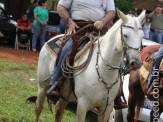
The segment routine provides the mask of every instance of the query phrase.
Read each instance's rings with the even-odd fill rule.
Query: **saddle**
[[[148,97],[153,97],[154,92],[153,92],[152,88],[153,90],[153,85],[151,85],[151,86],[148,90],[147,87],[149,74],[153,61],[153,59],[157,52],[161,46],[162,45],[152,45],[154,46],[149,46],[143,49],[143,51],[141,53],[141,58],[143,62],[143,65],[141,66],[139,70],[140,76],[140,83],[143,90],[146,95],[148,95]],[[159,71],[160,77],[163,71],[163,58],[160,64],[160,65]],[[160,90],[162,87],[163,89],[163,79],[161,76],[160,79],[161,77],[159,85]]]

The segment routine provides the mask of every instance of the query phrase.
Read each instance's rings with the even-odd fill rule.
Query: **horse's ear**
[[[123,21],[127,19],[126,15],[117,8],[116,8],[118,16],[119,16],[119,19],[120,17]]]
[[[144,9],[143,12],[138,16],[138,20],[142,23],[143,20],[145,19],[145,15],[146,11]]]

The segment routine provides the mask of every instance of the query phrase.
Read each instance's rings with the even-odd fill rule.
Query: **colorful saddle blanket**
[[[157,52],[162,45],[151,45],[153,46],[149,46],[143,49],[141,53],[141,57],[143,64],[140,69],[141,70],[139,70],[144,79],[147,79],[149,72],[151,68],[152,62],[153,64],[153,59],[151,59],[155,56],[155,52],[156,54]],[[162,62],[160,65],[160,69],[161,67]]]
[[[145,93],[148,93],[148,95],[152,96],[153,94],[152,90],[150,90],[146,91],[147,89],[147,82],[145,82],[149,80],[147,80],[148,78],[149,72],[151,68],[153,62],[153,58],[152,60],[151,56],[149,56],[149,53],[153,55],[154,53],[158,53],[157,52],[161,46],[162,45],[152,45],[154,46],[149,46],[143,49],[141,54],[141,58],[143,62],[143,65],[140,67],[139,72],[141,76],[140,81],[143,91],[145,91]],[[161,73],[163,69],[163,58],[160,64],[159,72]],[[160,79],[160,83],[159,88],[163,88],[162,82],[163,79]],[[151,88],[152,89],[152,85]]]

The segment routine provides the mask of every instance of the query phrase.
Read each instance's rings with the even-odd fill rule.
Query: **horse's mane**
[[[120,18],[119,20],[114,23],[116,24],[112,24],[114,25],[109,29],[105,35],[109,36],[116,33],[114,32],[118,32],[117,31],[120,27],[122,22]]]

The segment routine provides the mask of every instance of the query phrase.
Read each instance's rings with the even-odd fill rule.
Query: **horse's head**
[[[120,38],[118,42],[117,41],[117,46],[118,50],[123,51],[124,55],[124,60],[127,66],[131,69],[135,69],[139,68],[142,64],[142,62],[140,56],[140,50],[142,42],[143,36],[144,36],[142,28],[142,22],[145,16],[145,11],[140,14],[140,16],[136,17],[132,17],[128,15],[123,14],[118,8],[117,10],[118,16],[119,16],[122,22],[121,25],[120,33],[121,33],[118,38]]]

